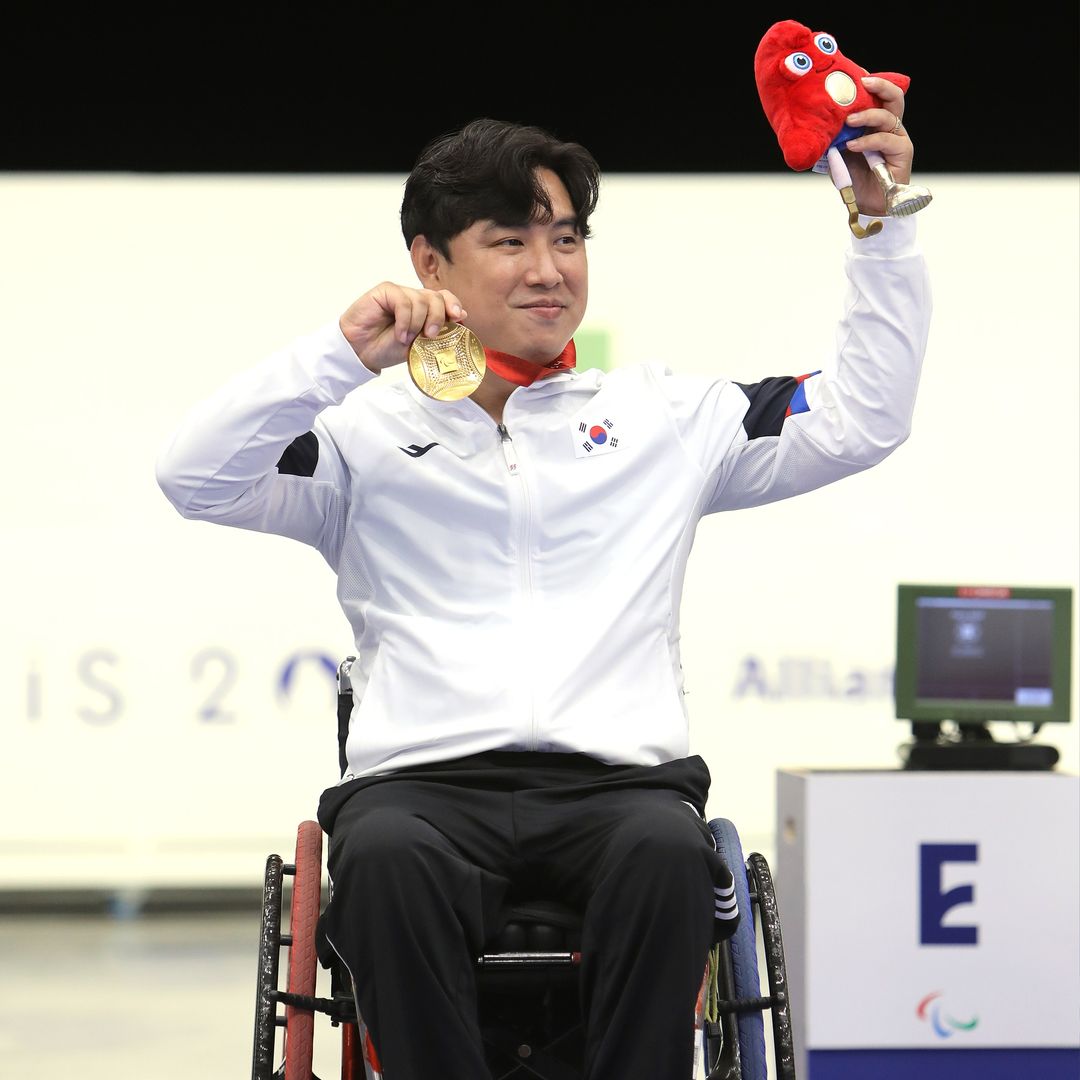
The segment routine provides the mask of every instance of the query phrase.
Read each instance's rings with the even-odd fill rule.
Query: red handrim
[[[314,996],[318,964],[316,948],[316,927],[321,905],[322,853],[322,829],[315,820],[302,821],[297,830],[295,868],[290,909],[290,929],[291,943],[288,956],[288,993]],[[285,1080],[312,1080],[314,1012],[287,1005],[285,1036]]]

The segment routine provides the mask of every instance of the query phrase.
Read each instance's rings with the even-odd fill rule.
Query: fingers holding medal
[[[439,400],[455,400],[469,395],[478,387],[486,369],[483,345],[460,321],[468,316],[455,295],[448,291],[411,288],[385,281],[357,299],[339,319],[340,329],[362,363],[375,373],[405,361],[414,382],[423,393]]]

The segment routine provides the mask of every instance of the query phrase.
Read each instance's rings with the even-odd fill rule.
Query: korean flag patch
[[[614,452],[621,448],[621,437],[618,426],[610,417],[601,415],[591,416],[579,416],[572,421],[571,432],[577,458],[595,457]]]

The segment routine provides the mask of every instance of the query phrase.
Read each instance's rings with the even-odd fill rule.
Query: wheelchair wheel
[[[318,966],[316,943],[316,925],[320,912],[322,867],[322,831],[317,821],[302,821],[298,828],[290,916],[287,989],[290,994],[314,996]],[[314,1014],[313,1010],[287,1005],[286,1010],[284,1079],[289,1080],[312,1080]]]
[[[774,998],[771,1010],[774,1052],[778,1080],[795,1080],[795,1061],[788,986],[779,913],[770,869],[762,855],[752,852],[748,858],[748,868],[755,885],[770,995]]]
[[[738,833],[733,823],[726,819],[716,818],[709,822],[717,851],[733,875],[740,917],[738,927],[728,942],[736,1000],[760,998],[761,990],[757,961],[756,913],[751,899],[747,867]],[[736,1013],[741,1080],[765,1080],[768,1074],[764,1038],[764,1023],[759,1007]]]
[[[274,997],[277,987],[279,961],[283,871],[283,860],[276,854],[268,857],[265,872],[258,963],[252,1080],[274,1080],[274,1046],[276,1026],[276,1002]]]

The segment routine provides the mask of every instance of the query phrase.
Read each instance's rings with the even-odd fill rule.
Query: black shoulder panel
[[[309,432],[296,438],[284,452],[277,464],[277,471],[282,474],[312,477],[317,464],[319,451],[318,440],[314,432]]]
[[[796,377],[786,376],[769,378],[754,384],[736,383],[748,397],[750,404],[742,423],[749,439],[779,435],[793,397],[800,381]]]

